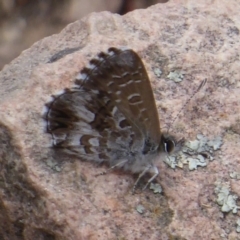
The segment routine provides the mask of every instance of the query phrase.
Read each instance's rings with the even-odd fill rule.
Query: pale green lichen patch
[[[221,137],[217,137],[214,139],[207,142],[208,146],[212,147],[214,151],[218,150],[218,148],[219,150],[222,144],[222,140]]]
[[[240,172],[232,172],[229,174],[232,179],[240,180]]]
[[[160,193],[162,193],[162,189],[161,185],[157,183],[158,184],[151,183],[150,185],[150,189],[153,190],[153,191],[155,194]]]
[[[237,202],[238,197],[236,194],[232,193],[230,188],[229,183],[224,183],[218,182],[216,185],[215,192],[217,195],[217,202],[221,207],[221,211],[224,212],[228,212],[232,211],[233,213],[237,213],[238,209],[240,209],[240,206],[237,206]]]
[[[61,168],[56,161],[49,159],[46,161],[46,165],[51,168],[51,169],[56,171],[59,172],[62,170]]]
[[[236,223],[237,225],[236,230],[239,234],[240,232],[240,218],[238,218]]]
[[[175,167],[183,168],[184,165],[188,165],[189,170],[194,170],[198,168],[199,167],[203,167],[207,166],[208,162],[214,160],[213,156],[212,155],[214,151],[219,150],[222,144],[222,140],[221,137],[217,137],[211,140],[210,140],[206,137],[200,134],[198,134],[196,139],[195,140],[186,142],[182,149],[176,154],[170,155],[172,156],[167,156],[164,161],[166,163],[172,168],[177,168]]]
[[[144,206],[140,204],[138,205],[137,205],[136,209],[138,213],[143,214],[145,210]]]
[[[158,68],[154,68],[153,71],[155,75],[159,78],[161,77],[162,73],[162,71]]]
[[[170,72],[168,76],[166,77],[169,79],[177,83],[182,81],[184,77],[182,73],[178,71],[173,71],[175,72]]]
[[[171,168],[175,169],[176,167],[177,165],[178,167],[177,161],[177,157],[173,155],[171,156],[167,156],[163,161]]]
[[[198,166],[205,167],[207,164],[204,157],[201,155],[197,155],[197,157],[195,158],[188,158],[189,166],[189,170],[193,170],[197,169]]]

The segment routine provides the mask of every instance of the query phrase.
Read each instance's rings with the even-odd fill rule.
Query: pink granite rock
[[[238,181],[229,177],[230,172],[240,172],[240,125],[239,117],[240,107],[239,60],[240,44],[239,40],[240,2],[223,0],[219,2],[174,0],[165,4],[159,4],[144,10],[137,10],[122,17],[108,12],[94,13],[81,20],[67,26],[61,33],[44,39],[36,43],[3,69],[0,74],[0,160],[1,168],[0,181],[1,185],[0,206],[0,239],[154,239],[239,239],[236,229],[237,216],[231,213],[224,215],[216,201],[218,197],[215,193],[216,181],[229,182],[232,192],[239,196],[240,190]],[[144,62],[152,83],[163,129],[176,116],[186,101],[203,79],[208,78],[207,85],[193,99],[187,106],[171,128],[177,138],[195,139],[199,132],[211,139],[220,136],[224,140],[220,151],[213,152],[215,159],[205,167],[190,172],[187,167],[174,171],[159,160],[160,175],[156,180],[163,186],[164,194],[155,194],[149,190],[132,195],[131,189],[136,177],[120,171],[115,171],[103,176],[94,177],[105,170],[107,166],[100,166],[71,157],[62,156],[51,148],[51,135],[44,133],[44,122],[42,118],[44,104],[50,100],[50,96],[65,88],[72,86],[76,75],[88,62],[100,52],[105,51],[110,47],[121,47],[126,46],[138,52]],[[170,72],[177,72],[183,75],[183,82],[177,83],[168,79]],[[137,211],[139,206],[143,209],[142,214]]]

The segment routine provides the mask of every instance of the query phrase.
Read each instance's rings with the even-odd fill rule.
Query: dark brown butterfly
[[[175,144],[171,138],[165,136],[161,133],[158,114],[150,82],[145,68],[138,54],[132,50],[122,50],[114,48],[110,48],[107,53],[99,53],[98,58],[90,61],[90,68],[84,68],[75,81],[76,86],[71,89],[67,89],[59,95],[53,97],[53,100],[47,104],[47,110],[45,116],[47,124],[47,132],[52,135],[54,147],[63,149],[67,153],[76,155],[82,160],[108,163],[111,168],[117,167],[133,173],[140,173],[139,177],[134,186],[134,188],[141,177],[147,172],[151,173],[152,175],[145,187],[160,173],[154,163],[158,158],[160,153],[168,153],[173,150]]]

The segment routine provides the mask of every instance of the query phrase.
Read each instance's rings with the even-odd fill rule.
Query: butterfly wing
[[[77,87],[66,91],[58,96],[54,97],[53,101],[47,105],[48,110],[45,116],[47,123],[47,131],[52,134],[54,145],[67,151],[67,152],[75,154],[86,160],[103,161],[109,161],[110,165],[114,165],[118,161],[127,159],[130,162],[134,162],[140,156],[157,152],[161,138],[158,116],[151,86],[147,73],[141,60],[137,54],[131,50],[122,50],[111,48],[108,54],[104,53],[99,53],[99,59],[94,59],[90,61],[92,68],[84,68],[76,81]]]

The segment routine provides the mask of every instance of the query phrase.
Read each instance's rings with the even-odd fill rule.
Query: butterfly
[[[89,68],[84,68],[77,76],[75,82],[75,86],[70,89],[66,89],[60,94],[53,97],[52,101],[46,104],[47,109],[44,117],[46,121],[47,132],[52,135],[53,146],[56,150],[60,148],[66,153],[77,156],[81,160],[107,163],[112,168],[121,168],[122,170],[140,174],[132,189],[134,189],[143,175],[148,172],[151,176],[144,188],[158,176],[159,172],[155,162],[161,153],[169,153],[174,149],[175,145],[173,138],[162,134],[160,129],[159,118],[149,78],[147,72],[141,59],[137,53],[130,49],[125,49],[109,48],[107,53],[101,52],[96,59],[91,59]]]

